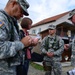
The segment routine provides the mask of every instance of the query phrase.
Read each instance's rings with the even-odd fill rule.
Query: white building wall
[[[30,29],[29,33],[32,34],[32,31],[35,30],[36,30],[36,34],[37,33],[39,28],[41,28],[41,31],[43,31],[49,28],[47,27],[55,22],[51,22],[51,23],[44,24],[39,26],[34,27]]]
[[[36,30],[36,34],[38,30],[40,27],[42,32],[43,31],[47,29],[49,25],[53,24],[56,25],[60,24],[64,22],[68,22],[68,23],[72,24],[71,21],[68,20],[69,16],[69,14],[66,15],[60,18],[54,22],[52,22],[45,24],[34,27],[30,29],[29,33],[32,34],[32,30]]]

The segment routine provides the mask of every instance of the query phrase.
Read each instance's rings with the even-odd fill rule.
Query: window
[[[41,28],[40,27],[37,31],[37,33],[41,32]]]
[[[36,30],[32,30],[32,34],[36,34]]]
[[[41,32],[41,28],[39,28],[39,32]]]

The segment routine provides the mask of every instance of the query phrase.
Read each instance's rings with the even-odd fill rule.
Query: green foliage
[[[32,62],[29,64],[36,69],[41,70],[45,70],[42,68],[44,67],[40,65]]]

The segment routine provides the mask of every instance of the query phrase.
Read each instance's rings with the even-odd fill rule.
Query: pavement
[[[64,62],[66,63],[62,63],[62,75],[67,75],[67,71],[71,70],[75,67],[71,66],[71,63],[69,62]],[[41,71],[34,68],[30,65],[29,68],[28,75],[45,75],[45,71]],[[39,64],[41,64],[40,62]],[[36,63],[36,62],[35,61],[35,63]]]

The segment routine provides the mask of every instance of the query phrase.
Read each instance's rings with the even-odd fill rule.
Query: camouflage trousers
[[[45,62],[43,63],[44,67],[45,72],[46,71],[45,75],[61,75],[62,71],[62,67],[60,62],[54,62],[50,61],[52,62]]]
[[[16,75],[16,67],[11,67],[7,69],[6,67],[2,68],[1,66],[0,71],[0,75]]]
[[[6,61],[2,60],[0,60],[0,75],[16,75],[16,65],[12,66],[8,66],[8,63]]]
[[[74,68],[75,66],[75,55],[71,55],[71,64]]]

